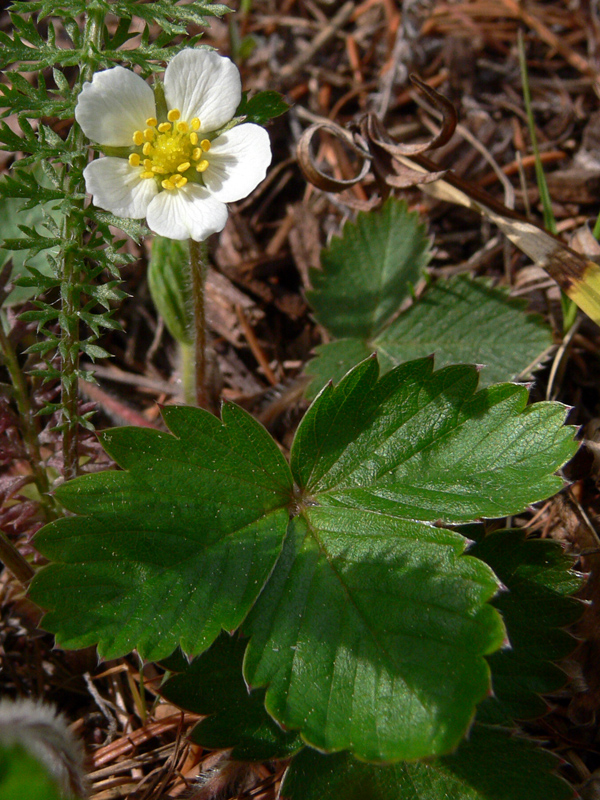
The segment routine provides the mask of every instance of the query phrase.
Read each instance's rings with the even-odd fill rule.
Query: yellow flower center
[[[186,185],[189,179],[194,179],[195,175],[203,173],[209,166],[206,154],[210,148],[210,141],[206,139],[200,140],[197,132],[200,127],[200,120],[195,118],[189,123],[180,120],[181,115],[179,109],[171,109],[167,116],[168,121],[159,124],[156,118],[150,118],[146,120],[147,127],[143,130],[137,130],[133,135],[133,141],[139,151],[129,155],[129,162],[133,167],[142,166],[141,179],[158,179],[163,189],[173,191]]]

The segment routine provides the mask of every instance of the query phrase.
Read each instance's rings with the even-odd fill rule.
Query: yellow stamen
[[[194,167],[198,173],[203,173],[209,166],[209,162],[205,155],[211,144],[208,138],[201,140],[197,132],[200,128],[200,120],[195,118],[189,122],[181,119],[181,110],[172,108],[167,115],[168,120],[159,124],[156,118],[150,116],[146,121],[146,129],[134,132],[134,143],[142,150],[129,155],[129,164],[133,166],[141,166],[141,177],[145,179],[153,178],[162,189],[173,192],[186,186],[190,179],[186,177]]]

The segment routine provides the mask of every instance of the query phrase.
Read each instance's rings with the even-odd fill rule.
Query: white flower
[[[233,117],[241,99],[241,83],[238,68],[228,59],[208,50],[188,49],[176,54],[167,67],[163,78],[167,117],[160,119],[153,90],[140,76],[119,66],[95,74],[91,83],[84,84],[75,112],[76,119],[88,138],[105,148],[119,148],[120,157],[108,156],[91,162],[84,171],[87,191],[92,194],[94,204],[119,216],[138,219],[145,217],[151,230],[168,238],[202,240],[225,227],[228,212],[225,203],[237,201],[248,195],[264,178],[271,159],[269,136],[263,128],[255,124],[243,123],[215,136]]]

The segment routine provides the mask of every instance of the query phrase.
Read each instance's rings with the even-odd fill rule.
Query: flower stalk
[[[198,407],[213,411],[215,405],[209,382],[207,364],[206,310],[205,288],[207,275],[207,245],[205,241],[199,242],[190,239],[190,266],[194,319],[194,364],[195,386],[195,402]]]

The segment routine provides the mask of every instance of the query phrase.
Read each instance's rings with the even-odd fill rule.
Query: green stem
[[[196,405],[195,378],[195,345],[181,342],[178,342],[178,353],[179,371],[181,378],[184,402],[188,405]]]
[[[61,390],[64,475],[66,481],[77,476],[79,467],[78,448],[78,427],[79,423],[77,409],[78,395],[79,347],[80,339],[79,330],[80,288],[82,267],[73,251],[83,243],[83,231],[79,215],[71,214],[64,218],[62,234],[65,245],[61,281],[61,334],[60,353],[62,361],[61,368]],[[95,54],[100,48],[102,40],[103,12],[93,11],[87,16],[84,32],[84,46],[88,54],[80,70],[78,91],[84,82],[90,80],[97,65]],[[80,154],[73,161],[73,167],[66,176],[67,191],[72,197],[82,193],[81,174],[87,162],[86,142],[84,134],[78,125],[74,124],[69,142],[73,151]],[[72,201],[77,211],[83,210],[84,200]]]
[[[190,265],[194,319],[194,350],[195,372],[195,398],[197,406],[210,410],[214,410],[214,404],[208,381],[205,296],[205,288],[207,273],[207,247],[206,242],[197,242],[190,239]]]
[[[49,494],[49,483],[40,450],[38,436],[39,432],[35,412],[32,406],[25,378],[16,354],[0,319],[0,351],[10,377],[21,422],[21,431],[34,479],[40,498],[40,503],[44,509],[48,520],[54,518],[54,506]]]
[[[522,81],[523,95],[533,153],[534,153],[536,178],[543,210],[544,226],[553,234],[557,235],[557,228],[550,195],[540,155],[537,139],[535,123],[532,106],[525,49],[522,30],[518,31],[518,50]],[[578,309],[576,304],[561,289],[561,305],[563,316],[563,332],[568,332],[576,318]]]
[[[36,572],[10,541],[4,532],[0,530],[0,560],[21,583],[25,586],[33,577]]]

